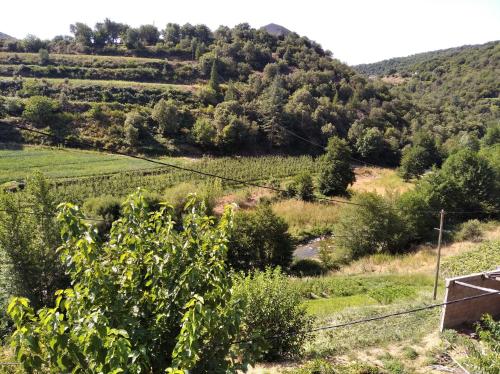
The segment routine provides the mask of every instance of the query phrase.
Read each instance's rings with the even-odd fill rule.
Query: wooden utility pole
[[[438,240],[437,254],[437,258],[436,269],[434,286],[433,299],[436,300],[439,274],[440,267],[441,247],[443,229],[444,219],[444,215],[445,213],[443,209],[441,209],[440,214],[440,220]]]

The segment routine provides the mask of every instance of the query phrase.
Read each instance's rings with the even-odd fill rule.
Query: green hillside
[[[483,45],[467,45],[439,50],[414,54],[409,56],[392,58],[373,63],[355,65],[353,68],[357,71],[363,74],[368,75],[384,76],[393,74],[410,75],[418,70],[414,70],[418,65],[434,59],[443,58],[445,59],[467,51],[476,49],[493,44],[498,42],[490,42]]]
[[[408,105],[389,93],[389,85],[369,81],[335,59],[316,42],[274,25],[261,29],[254,29],[245,23],[231,28],[221,27],[214,31],[201,24],[195,26],[170,24],[162,31],[148,25],[140,26],[135,44],[130,41],[130,27],[117,35],[115,31],[126,26],[107,21],[106,28],[85,29],[80,23],[73,26],[74,36],[46,41],[30,36],[14,45],[0,44],[0,115],[11,121],[20,121],[68,137],[84,138],[96,145],[140,153],[188,155],[212,154],[319,153],[331,135],[349,138],[357,156],[384,164],[397,164],[400,150],[408,141],[406,128],[409,124],[403,117]],[[0,131],[6,141],[42,142],[42,138],[6,131],[4,126]],[[37,109],[44,105],[48,109],[44,118],[30,113],[33,106]],[[85,30],[91,37],[85,40]]]
[[[449,55],[439,55],[413,65],[408,70],[414,71],[413,75],[405,79],[404,83],[393,87],[392,94],[409,99],[413,104],[414,110],[407,116],[413,130],[421,130],[433,134],[438,142],[444,144],[444,151],[451,152],[459,145],[465,145],[477,149],[478,145],[477,139],[481,138],[490,126],[498,126],[500,103],[499,96],[500,78],[500,42],[493,42],[479,46],[465,47]]]

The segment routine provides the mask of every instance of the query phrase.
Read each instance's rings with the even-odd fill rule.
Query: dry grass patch
[[[333,225],[337,220],[339,209],[337,205],[330,205],[322,203],[312,202],[306,202],[293,199],[276,202],[272,207],[274,212],[285,220],[289,226],[289,232],[294,236],[300,239],[309,236],[318,236],[330,232]]]
[[[395,169],[374,167],[355,167],[356,180],[351,189],[357,192],[375,192],[382,195],[386,195],[389,193],[401,193],[413,187],[413,184],[405,182],[398,175]]]
[[[391,273],[399,274],[410,273],[431,273],[435,270],[436,256],[436,245],[432,244],[425,244],[418,247],[414,252],[400,255],[380,254],[376,254],[362,258],[353,262],[339,271],[343,274],[355,274],[376,273],[380,274]],[[470,251],[478,249],[482,244],[477,242],[469,241],[461,241],[447,245],[446,242],[442,249],[442,257],[445,258],[455,256]],[[484,233],[485,239],[489,241],[500,239],[500,225],[496,224],[488,228]]]

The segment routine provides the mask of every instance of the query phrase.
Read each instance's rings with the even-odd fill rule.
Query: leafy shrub
[[[25,191],[17,193],[0,193],[0,253],[0,257],[12,266],[9,270],[6,266],[0,267],[0,277],[8,276],[4,291],[28,298],[35,309],[50,304],[54,291],[69,286],[69,280],[65,273],[64,267],[60,262],[56,251],[61,243],[59,230],[60,226],[55,217],[57,202],[57,197],[48,181],[41,174],[37,173],[27,180]],[[29,211],[18,206],[30,206]]]
[[[329,141],[326,150],[326,154],[322,156],[321,161],[319,181],[319,191],[325,195],[345,195],[347,191],[347,187],[355,181],[355,176],[351,164],[350,164],[351,152],[346,141],[336,137],[332,137]]]
[[[173,135],[178,131],[179,127],[179,121],[177,109],[179,105],[172,100],[171,99],[167,101],[162,98],[154,107],[151,116],[152,118],[158,125],[160,132],[166,135]]]
[[[24,109],[24,105],[23,100],[17,97],[6,97],[5,99],[4,106],[6,114],[14,116],[18,116],[21,115]]]
[[[354,258],[378,252],[386,252],[393,253],[402,252],[405,248],[406,243],[405,226],[404,222],[395,210],[392,203],[388,200],[374,193],[360,193],[353,197],[352,202],[362,206],[352,205],[347,205],[343,207],[338,220],[334,227],[334,233],[339,236],[335,239],[337,246],[347,249],[351,252]]]
[[[230,357],[239,357],[242,365],[246,364],[246,356],[231,342],[238,339],[241,304],[231,299],[232,284],[225,267],[228,228],[231,223],[230,210],[226,212],[217,225],[204,214],[204,207],[193,199],[187,204],[181,231],[173,230],[172,211],[168,208],[149,213],[140,191],[130,196],[122,206],[122,218],[112,226],[109,241],[99,242],[93,229],[83,223],[83,216],[75,206],[68,204],[63,206],[59,216],[63,241],[61,254],[72,280],[72,288],[55,292],[55,308],[45,308],[35,313],[25,298],[14,298],[7,309],[16,326],[13,339],[17,355],[28,372],[39,371],[42,367],[53,372],[89,371],[108,372],[163,372],[169,367],[203,373],[234,371],[237,364]],[[184,371],[172,370],[167,372],[178,374]]]
[[[424,173],[426,169],[430,167],[429,156],[427,150],[422,147],[415,146],[407,148],[403,151],[399,172],[403,179],[407,181],[413,178],[418,177]]]
[[[228,259],[230,264],[234,269],[246,271],[253,269],[264,269],[270,266],[280,266],[287,269],[291,263],[293,254],[293,243],[291,238],[287,231],[289,227],[284,220],[276,215],[268,204],[261,204],[253,211],[238,211],[235,215],[234,220],[234,224],[229,245]]]
[[[96,221],[96,227],[101,237],[102,238],[108,233],[111,227],[112,223],[120,217],[121,209],[121,200],[111,195],[105,195],[85,200],[83,207],[84,211],[91,217],[100,217],[97,219],[101,219],[104,221]]]
[[[86,200],[83,207],[84,211],[85,211],[92,215],[96,215],[105,219],[109,221],[114,221],[118,219],[120,215],[121,207],[121,203],[122,203],[120,199],[110,195],[104,195]]]
[[[241,277],[236,282],[234,298],[244,300],[246,306],[242,319],[244,336],[249,338],[264,350],[263,359],[267,361],[271,361],[293,357],[299,355],[307,338],[306,332],[311,327],[312,319],[301,304],[301,296],[278,268],[273,270],[259,271],[245,277]]]
[[[458,333],[453,330],[447,330],[443,332],[444,338],[450,343],[452,347],[457,347],[466,353],[465,357],[462,361],[463,366],[471,372],[481,374],[500,373],[500,362],[499,358],[500,352],[500,322],[493,319],[490,315],[486,314],[481,319],[476,325],[476,332],[478,336],[478,340],[473,339]]]
[[[319,261],[312,259],[299,259],[301,260],[294,261],[290,267],[290,273],[299,276],[317,276],[322,274],[325,272],[325,268]]]
[[[319,256],[322,263],[327,269],[334,270],[338,270],[343,265],[347,264],[352,261],[353,255],[351,249],[346,247],[336,245],[334,238],[324,240],[320,243]]]
[[[309,201],[313,200],[314,196],[314,187],[312,178],[310,174],[306,173],[301,173],[294,178],[292,186],[287,187],[291,189],[292,193],[296,194],[297,197],[304,201]]]
[[[476,219],[472,219],[461,224],[459,231],[455,234],[456,239],[460,241],[469,240],[475,242],[480,242],[483,238],[483,232],[481,226],[481,222]]]
[[[44,127],[50,125],[57,120],[58,103],[54,100],[50,98],[42,96],[33,96],[28,98],[25,104],[25,107],[22,116],[28,121],[32,122],[36,126]]]
[[[188,200],[189,194],[196,194],[198,198],[203,201],[207,209],[207,213],[211,214],[218,198],[222,192],[222,187],[219,179],[207,181],[204,183],[182,182],[170,188],[165,189],[163,194],[166,201],[174,207],[175,212],[179,215],[184,209],[184,207]]]

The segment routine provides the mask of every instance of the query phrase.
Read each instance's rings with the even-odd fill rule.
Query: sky
[[[333,56],[349,64],[369,63],[389,58],[468,44],[477,44],[500,39],[500,0],[299,0],[174,0],[24,0],[20,1],[2,1],[0,8],[0,31],[20,39],[29,34],[34,34],[42,38],[51,38],[56,35],[69,34],[69,24],[76,22],[83,22],[93,26],[97,22],[107,18],[134,26],[151,23],[162,29],[168,22],[197,24],[202,23],[214,29],[221,25],[233,26],[246,21],[253,27],[258,28],[269,23],[276,23],[318,42],[325,48],[333,52]]]

